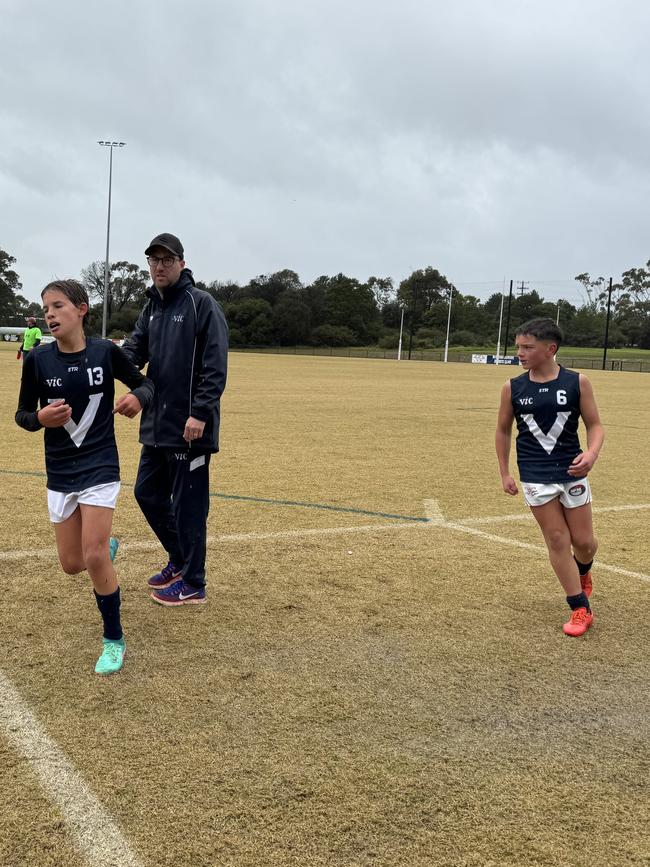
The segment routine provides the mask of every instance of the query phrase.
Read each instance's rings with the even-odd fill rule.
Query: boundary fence
[[[281,354],[294,355],[397,360],[397,351],[393,350],[323,347],[252,347],[231,347],[229,352],[248,352],[268,354]],[[632,359],[607,359],[605,369],[611,371],[650,372],[650,360]],[[602,369],[602,359],[592,358],[560,356],[559,360],[565,367],[598,370]],[[444,350],[418,350],[411,353],[411,361],[433,361],[440,362],[444,360]],[[476,352],[449,352],[448,362],[472,363],[472,356]],[[402,361],[408,361],[407,353],[402,352]]]

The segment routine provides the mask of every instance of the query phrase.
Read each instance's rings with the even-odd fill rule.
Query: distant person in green
[[[33,317],[27,317],[27,327],[23,335],[23,341],[17,353],[17,358],[25,360],[29,352],[34,348],[39,345],[42,339],[42,333],[36,324],[36,319]]]

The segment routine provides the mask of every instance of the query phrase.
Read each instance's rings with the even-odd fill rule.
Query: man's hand
[[[129,418],[133,418],[139,414],[142,408],[140,401],[133,393],[129,393],[119,398],[116,403],[112,414],[121,414]]]
[[[514,479],[511,475],[507,475],[502,477],[502,485],[504,492],[510,495],[514,496],[518,494],[518,488],[516,483]]]
[[[186,422],[183,437],[189,443],[200,438],[203,434],[205,426],[205,422],[196,419],[190,416]]]
[[[570,466],[567,471],[569,475],[579,478],[585,477],[590,471],[595,463],[598,456],[587,450],[576,457]]]
[[[16,357],[18,361],[19,360],[20,360],[22,355],[22,351],[18,349]]]
[[[66,403],[64,399],[59,399],[38,411],[37,416],[39,422],[43,427],[50,428],[54,428],[64,426],[71,417],[72,413],[71,407]]]

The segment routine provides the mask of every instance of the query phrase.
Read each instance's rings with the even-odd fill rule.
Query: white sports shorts
[[[58,492],[47,489],[49,515],[52,523],[61,523],[68,519],[74,512],[79,504],[115,509],[116,503],[120,489],[120,481],[97,485],[77,492]]]
[[[592,500],[589,482],[587,478],[571,482],[546,484],[540,483],[522,483],[525,501],[531,507],[541,506],[558,497],[565,508],[575,508],[590,503]]]

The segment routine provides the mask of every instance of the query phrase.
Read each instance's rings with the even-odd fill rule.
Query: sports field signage
[[[472,354],[472,363],[518,365],[519,363],[517,356],[500,356],[485,354]]]

